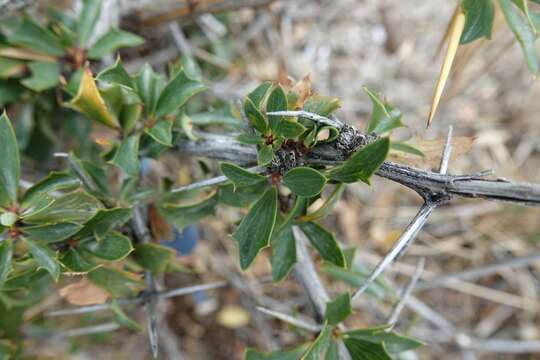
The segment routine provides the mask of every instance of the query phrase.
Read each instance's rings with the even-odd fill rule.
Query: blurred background
[[[262,80],[285,81],[309,76],[317,93],[342,98],[342,107],[336,115],[343,121],[363,129],[371,111],[371,101],[361,87],[365,85],[381,93],[403,113],[407,127],[396,132],[395,137],[416,142],[426,153],[426,159],[402,158],[396,160],[427,169],[435,168],[449,125],[453,125],[457,143],[449,173],[464,174],[492,168],[498,177],[540,183],[540,87],[527,70],[519,45],[506,25],[496,26],[492,41],[478,41],[460,48],[454,71],[433,125],[426,130],[427,116],[441,61],[440,44],[457,1],[399,0],[107,0],[100,22],[107,28],[111,23],[145,37],[146,44],[120,53],[128,70],[137,71],[146,61],[164,73],[168,63],[181,59],[197,69],[210,87],[206,98],[225,125],[231,119],[231,107]],[[351,327],[383,324],[394,303],[386,289],[400,289],[410,279],[419,256],[427,256],[426,268],[413,295],[420,305],[414,310],[406,308],[396,329],[425,341],[427,346],[401,357],[405,359],[540,359],[539,293],[540,253],[540,209],[479,200],[457,200],[438,208],[407,254],[388,270],[377,289],[363,299],[360,309],[347,322]],[[164,278],[167,288],[226,279],[233,286],[176,298],[162,305],[168,327],[162,336],[161,358],[180,358],[174,347],[180,348],[185,359],[241,359],[246,346],[266,350],[293,346],[313,336],[255,311],[255,305],[264,304],[271,308],[305,313],[306,301],[293,278],[276,285],[268,281],[271,269],[266,256],[259,256],[252,269],[242,274],[237,266],[235,245],[229,236],[241,215],[236,209],[222,208],[213,216],[193,226],[169,241],[188,271]],[[359,272],[370,270],[387,251],[413,217],[422,201],[416,194],[389,181],[377,177],[372,186],[350,185],[332,215],[324,220],[344,246],[357,248],[355,263]],[[35,358],[114,359],[149,359],[145,332],[118,331],[82,337],[28,337],[28,347]],[[171,155],[156,165],[185,184],[201,178],[196,159]],[[87,315],[47,318],[43,321],[58,332],[107,319],[106,312]],[[77,1],[37,1],[27,10],[36,16],[48,5],[77,12]],[[351,288],[321,268],[322,276],[332,295]],[[213,124],[208,112],[193,117],[194,125],[209,131],[221,128]],[[35,312],[67,306],[59,295],[52,294]],[[134,308],[129,314],[144,321],[144,313]],[[526,256],[527,261],[516,263],[508,260]],[[512,349],[524,354],[507,353]]]

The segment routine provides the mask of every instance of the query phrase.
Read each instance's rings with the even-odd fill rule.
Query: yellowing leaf
[[[76,283],[71,284],[61,288],[59,292],[61,297],[65,298],[71,304],[83,306],[87,305],[100,304],[104,303],[109,297],[109,294],[104,290],[98,287],[87,279],[85,276],[83,279]]]
[[[119,124],[116,118],[111,113],[107,107],[104,100],[101,96],[95,82],[90,69],[85,69],[79,87],[77,95],[69,104],[69,106],[85,115],[92,120],[97,121],[111,128],[120,128]]]
[[[465,23],[465,16],[458,6],[456,13],[451,22],[448,37],[448,46],[438,79],[433,97],[430,113],[429,113],[427,126],[429,126],[435,115],[447,80],[456,54]]]

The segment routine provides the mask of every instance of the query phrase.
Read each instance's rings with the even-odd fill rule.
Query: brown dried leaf
[[[101,304],[107,301],[110,296],[108,292],[98,287],[91,282],[84,276],[79,282],[68,285],[60,289],[59,293],[61,297],[65,298],[69,303],[76,305],[86,305]]]

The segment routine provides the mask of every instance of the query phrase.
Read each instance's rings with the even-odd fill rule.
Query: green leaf
[[[308,112],[314,113],[323,116],[329,116],[334,112],[341,107],[340,99],[326,96],[315,95],[310,97],[306,100],[304,106],[304,110]]]
[[[332,336],[333,327],[326,324],[323,329],[317,338],[310,346],[302,358],[302,360],[321,360],[326,353],[330,345],[331,340]],[[353,357],[353,359],[357,359]]]
[[[512,0],[515,5],[518,6],[528,20],[529,24],[535,33],[540,29],[540,14],[532,12],[529,11],[528,2],[528,0]]]
[[[146,244],[139,244],[135,246],[134,257],[138,264],[145,268],[149,270],[154,274],[162,273],[166,270],[168,265],[175,255],[175,251],[173,249],[152,243]]]
[[[145,64],[136,76],[135,78],[137,90],[139,95],[143,101],[145,114],[151,115],[155,112],[156,104],[165,85],[165,81],[162,76],[155,73],[149,64]]]
[[[248,213],[243,219],[232,237],[239,243],[240,265],[243,270],[247,269],[261,250],[268,245],[276,221],[277,209],[277,191],[274,187],[265,192],[261,198],[251,206]]]
[[[320,225],[314,222],[304,222],[299,224],[300,227],[323,259],[338,266],[343,267],[345,266],[345,261],[344,256],[333,234],[329,232]]]
[[[167,119],[159,120],[153,127],[145,128],[145,133],[149,135],[153,139],[157,142],[165,146],[172,147],[172,130],[173,122]]]
[[[26,17],[25,17],[8,37],[10,43],[31,49],[41,53],[43,53],[54,56],[60,56],[64,55],[64,50],[57,38],[52,32]]]
[[[133,177],[137,177],[140,172],[139,149],[139,135],[135,134],[128,137],[123,140],[117,150],[114,157],[110,162],[112,164],[120,168],[123,172],[129,176]]]
[[[537,75],[539,70],[539,60],[535,44],[536,40],[536,36],[534,31],[529,24],[519,13],[510,0],[499,0],[499,3],[508,24],[522,48],[528,67],[529,71],[535,75]]]
[[[109,292],[114,298],[123,297],[127,297],[133,294],[135,289],[144,286],[142,280],[134,279],[133,274],[105,267],[100,267],[89,272],[88,275],[89,280],[99,287]]]
[[[264,139],[258,134],[252,134],[242,133],[238,135],[237,135],[235,139],[239,142],[244,144],[253,145],[263,145],[264,143]]]
[[[262,144],[258,150],[257,156],[258,166],[262,166],[266,165],[272,161],[274,155],[273,150],[271,145]]]
[[[389,138],[385,137],[367,145],[357,152],[348,160],[342,165],[331,170],[328,176],[330,179],[346,183],[352,183],[360,180],[370,185],[370,178],[382,164],[388,155],[390,144]]]
[[[11,262],[13,254],[13,248],[11,239],[7,239],[0,243],[0,290],[1,290],[12,268]]]
[[[79,45],[82,49],[86,46],[88,41],[92,35],[94,31],[95,26],[100,17],[101,10],[102,4],[102,0],[83,0],[83,7],[80,14],[78,22],[78,26],[77,30],[79,37]]]
[[[39,266],[41,268],[43,268],[48,271],[55,281],[58,281],[60,274],[60,267],[59,263],[57,259],[57,254],[51,250],[45,245],[42,245],[38,243],[28,239],[24,239],[27,246],[28,250]]]
[[[313,212],[305,216],[305,220],[317,220],[321,218],[325,217],[331,213],[336,203],[340,200],[342,195],[345,188],[344,184],[340,183],[336,185],[336,186],[333,192],[326,199],[323,204],[323,205]]]
[[[234,185],[230,184],[219,187],[218,196],[220,203],[230,206],[242,208],[248,207],[250,205],[260,197],[269,186],[268,182],[260,182],[258,184],[244,188],[242,188],[242,191],[235,191]]]
[[[22,75],[26,70],[26,64],[22,61],[14,59],[4,58],[0,57],[0,79],[7,79],[11,77],[18,77]]]
[[[287,97],[282,87],[278,84],[272,91],[269,96],[267,102],[266,111],[268,112],[287,111]],[[268,115],[268,117],[270,128],[274,134],[278,129],[282,120],[284,120],[283,116],[272,115]]]
[[[33,269],[23,272],[25,273],[15,275],[6,280],[2,290],[7,291],[11,290],[28,289],[30,285],[34,285],[48,275],[48,271],[41,269],[36,271],[34,267]]]
[[[325,317],[329,324],[336,325],[345,320],[349,316],[353,313],[351,305],[351,297],[348,292],[342,294],[337,297],[332,301],[328,302],[326,308]]]
[[[191,140],[193,141],[197,141],[198,139],[193,130],[193,124],[190,116],[189,116],[184,112],[182,112],[179,117],[180,127],[181,125],[182,130],[187,137]]]
[[[132,217],[132,208],[111,208],[109,209],[101,209],[95,213],[93,217],[84,224],[84,228],[76,235],[77,238],[82,239],[94,235],[100,238],[102,237],[112,229],[122,226]]]
[[[0,159],[2,159],[2,164],[0,167],[0,207],[8,207],[16,203],[20,176],[20,167],[19,152],[15,134],[10,121],[4,112],[0,117]]]
[[[21,81],[23,85],[30,89],[39,92],[51,88],[55,86],[59,83],[60,67],[60,63],[42,62],[32,62],[28,65],[32,73],[32,76]]]
[[[188,205],[164,204],[160,206],[160,211],[167,221],[169,223],[173,224],[181,230],[186,226],[193,223],[202,218],[214,214],[218,198],[215,194],[196,204]]]
[[[460,43],[465,44],[473,41],[481,37],[484,37],[490,40],[493,25],[494,15],[494,8],[492,0],[461,0],[461,8],[465,16],[465,25],[461,36]]]
[[[82,75],[77,93],[77,94],[70,102],[68,106],[78,111],[93,121],[97,121],[111,128],[119,128],[120,126],[115,116],[111,113],[106,104],[97,87],[91,72],[89,69],[85,69]]]
[[[96,42],[90,49],[87,56],[91,59],[99,60],[104,56],[113,52],[123,47],[131,47],[138,46],[144,43],[144,39],[132,33],[112,28],[96,41]]]
[[[287,139],[296,139],[306,131],[306,128],[301,124],[295,121],[284,119],[280,123],[277,130],[277,134]]]
[[[395,142],[391,141],[390,148],[394,150],[422,157],[425,157],[425,154],[420,150],[415,147],[405,143],[399,142]]]
[[[182,106],[193,96],[205,90],[206,88],[202,83],[188,78],[184,71],[180,71],[178,75],[164,88],[159,97],[156,108],[156,112],[157,116],[163,116],[171,113]]]
[[[75,190],[81,186],[81,181],[75,177],[69,174],[57,172],[51,172],[49,175],[28,189],[25,193],[22,200],[22,208],[26,209],[34,205],[41,200],[43,196],[52,192],[64,190]]]
[[[75,234],[83,227],[79,224],[66,222],[67,223],[60,223],[26,227],[22,228],[23,232],[29,239],[37,241],[41,243],[50,243],[59,242],[67,239]]]
[[[262,353],[255,350],[256,349],[248,348],[246,351],[244,359],[247,360],[299,360],[305,349],[305,346],[300,346],[291,350],[281,351],[277,351],[269,353]]]
[[[296,262],[297,261],[296,252],[296,241],[292,230],[292,226],[285,226],[277,232],[278,233],[273,235],[271,242],[272,254],[271,253],[272,276],[273,282],[278,282],[284,279],[288,274]]]
[[[343,341],[353,360],[392,360],[392,358],[381,343],[375,343],[364,341],[354,338],[347,338]]]
[[[97,241],[92,240],[84,243],[81,248],[98,258],[110,261],[117,261],[121,260],[131,253],[133,249],[130,239],[123,235],[115,231],[111,231]]]
[[[365,281],[368,277],[369,273],[367,272],[362,272],[355,270],[354,271],[350,269],[350,263],[347,263],[347,269],[342,268],[331,264],[324,264],[322,268],[324,272],[330,276],[347,284],[355,288],[362,286]],[[379,299],[383,299],[387,291],[385,284],[378,278],[372,283],[371,283],[366,291],[368,293]]]
[[[393,107],[393,106],[386,101],[383,102],[378,95],[370,90],[365,86],[364,89],[370,98],[372,102],[373,107],[369,122],[366,131],[370,133],[373,132],[377,134],[382,134],[388,132],[393,129],[404,126],[401,120],[402,116],[401,112]]]
[[[127,72],[123,66],[120,58],[118,57],[115,64],[99,73],[96,80],[122,85],[130,88],[134,88],[133,80]]]
[[[82,191],[74,191],[76,192],[69,193],[54,200],[52,204],[38,211],[22,217],[26,223],[40,223],[75,222],[79,223],[87,220],[93,216],[98,209],[102,208],[102,204],[92,196]]]
[[[273,84],[269,81],[265,81],[249,94],[246,97],[250,99],[257,109],[260,109],[261,105],[264,101],[268,93]]]
[[[139,331],[143,331],[143,327],[139,324],[126,315],[125,313],[120,307],[117,302],[113,300],[111,303],[111,309],[115,315],[115,317],[117,321],[120,325],[124,326],[131,330]]]
[[[82,254],[75,248],[71,248],[62,256],[61,261],[64,267],[73,272],[84,274],[96,269],[99,265],[95,263],[91,260],[86,257]]]
[[[324,360],[339,360],[338,345],[338,343],[333,339],[332,339],[329,346],[325,356]]]
[[[10,79],[6,80],[0,81],[0,107],[1,107],[20,98],[26,89],[21,85],[20,85],[18,80],[14,79]]]
[[[267,179],[264,176],[250,172],[236,165],[230,163],[222,162],[220,165],[220,169],[223,174],[234,184],[234,188],[241,187],[246,187],[258,184]]]
[[[402,335],[392,331],[390,332],[386,331],[386,326],[381,326],[383,327],[368,328],[352,330],[344,332],[343,335],[345,339],[354,339],[378,344],[383,343],[385,349],[391,354],[396,354],[417,348],[423,345],[422,343],[414,339]]]
[[[249,120],[250,124],[258,131],[263,134],[266,134],[268,129],[268,125],[267,121],[264,116],[256,105],[252,101],[248,96],[244,102],[244,111],[246,116]]]
[[[326,178],[321,173],[314,169],[307,167],[298,167],[290,170],[284,175],[283,180],[284,185],[288,187],[293,192],[298,195],[306,197],[312,197],[320,193],[326,184]]]

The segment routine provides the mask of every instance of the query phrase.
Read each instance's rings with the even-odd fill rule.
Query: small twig
[[[340,121],[322,116],[315,113],[313,113],[306,111],[300,110],[298,111],[283,111],[267,112],[267,115],[285,116],[292,117],[301,117],[317,122],[321,124],[332,126],[340,129],[343,125]]]
[[[88,335],[105,332],[109,332],[114,331],[120,328],[120,324],[113,322],[105,323],[93,326],[85,327],[78,328],[56,333],[53,335],[60,337],[74,337]]]
[[[406,303],[409,297],[416,285],[424,269],[425,263],[425,257],[421,257],[418,262],[415,272],[412,277],[408,284],[402,293],[399,301],[395,306],[391,314],[388,319],[387,323],[390,327],[386,331],[391,331],[395,326]]]
[[[318,332],[322,330],[323,325],[314,324],[313,322],[298,317],[294,317],[288,314],[283,313],[268,309],[263,307],[257,306],[256,309],[267,315],[274,317],[292,325],[305,330],[312,332]]]

